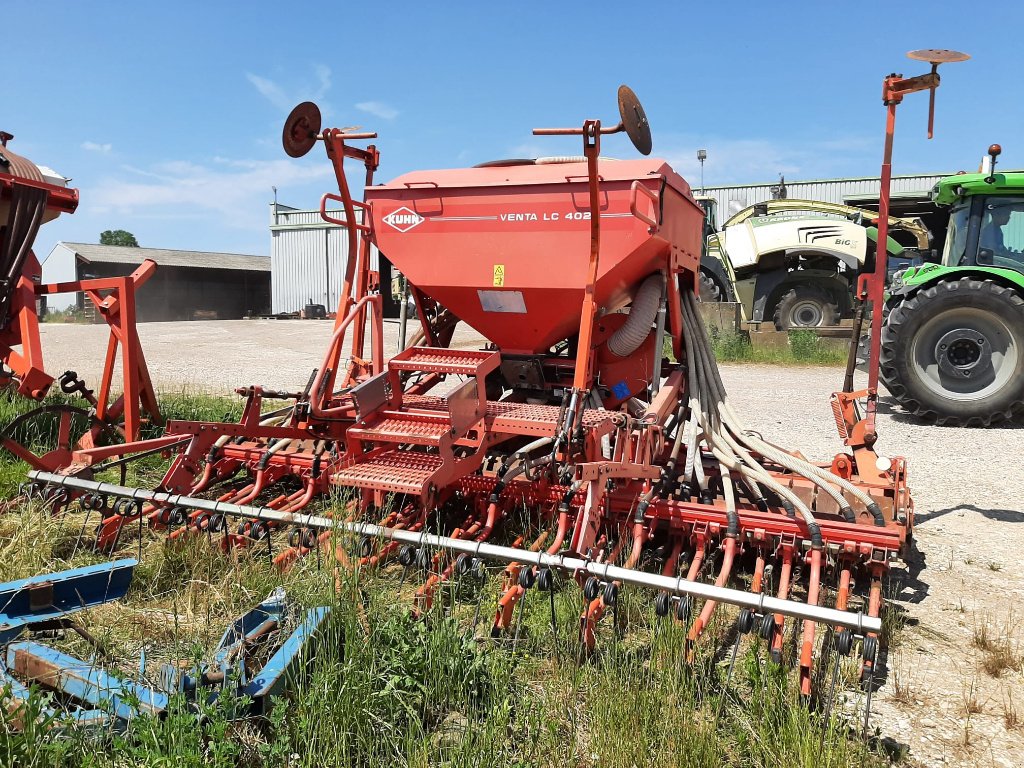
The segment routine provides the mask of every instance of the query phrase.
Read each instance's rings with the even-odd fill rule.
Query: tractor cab
[[[1017,194],[972,194],[968,191],[952,206],[947,240],[942,259],[942,265],[948,267],[980,266],[1001,268],[1024,272],[1024,174],[999,174],[1000,179],[1005,182],[1008,176],[1020,176],[1018,185],[1008,190]]]
[[[1024,273],[1024,172],[995,173],[995,167],[1001,146],[993,143],[977,174],[962,173],[940,180],[931,194],[936,205],[950,206],[950,219],[941,265],[948,268],[976,267],[1008,269]]]
[[[718,231],[717,219],[718,203],[716,198],[706,195],[695,195],[694,198],[704,211],[705,215],[704,228],[704,234],[705,240],[710,235]]]

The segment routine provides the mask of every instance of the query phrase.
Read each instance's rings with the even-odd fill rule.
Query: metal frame
[[[3,246],[5,252],[13,249],[22,255],[18,258],[12,257],[7,266],[13,271],[0,290],[0,301],[4,309],[0,323],[0,361],[6,366],[3,377],[16,382],[18,392],[31,399],[43,400],[55,380],[44,368],[37,309],[37,298],[60,293],[81,292],[90,300],[110,329],[98,396],[72,373],[61,376],[60,386],[64,394],[79,394],[94,411],[91,428],[76,443],[78,447],[90,448],[106,428],[117,428],[128,441],[139,440],[144,411],[157,425],[163,422],[136,327],[136,292],[156,271],[156,263],[147,259],[130,276],[81,280],[51,284],[39,284],[40,264],[31,249],[40,221],[36,220],[36,227],[11,229]],[[50,217],[75,211],[78,203],[78,191],[48,184],[31,178],[39,173],[30,162],[19,158],[20,163],[10,166],[11,173],[0,173],[0,199],[14,199],[26,189],[40,193],[39,208]],[[0,444],[35,468],[56,469],[67,459],[68,450],[59,450],[40,457],[7,436]],[[61,418],[59,448],[70,449],[70,414]],[[121,393],[115,397],[112,388],[119,353],[122,367]]]
[[[351,261],[332,338],[323,361],[302,392],[272,392],[256,385],[237,390],[247,401],[238,424],[171,421],[162,440],[75,451],[71,468],[30,474],[34,490],[103,511],[98,546],[114,546],[124,525],[139,519],[173,539],[204,534],[225,551],[265,546],[276,567],[287,569],[301,557],[330,550],[342,568],[357,561],[368,569],[394,558],[427,573],[413,600],[418,611],[429,609],[441,585],[483,558],[506,563],[504,588],[495,610],[493,632],[509,629],[515,606],[540,574],[561,569],[585,589],[579,639],[592,649],[598,623],[623,584],[655,589],[678,606],[705,599],[688,632],[690,654],[719,604],[737,605],[771,623],[771,649],[779,654],[786,616],[804,621],[804,661],[812,656],[817,621],[872,637],[881,627],[874,583],[907,544],[914,517],[901,458],[882,470],[849,400],[836,402],[837,429],[848,448],[820,467],[770,445],[744,431],[729,416],[693,296],[705,217],[685,181],[659,160],[599,166],[600,136],[625,129],[588,119],[580,128],[540,129],[538,133],[583,136],[584,158],[573,167],[509,166],[443,172],[447,187],[416,176],[366,188],[367,203],[353,201],[342,167],[345,157],[363,160],[369,182],[380,155],[344,144],[358,135],[325,129],[306,142],[323,141],[337,176],[341,202],[353,254],[376,242],[397,266],[424,267],[425,282],[405,269],[422,323],[421,337],[387,363],[381,356],[379,302],[366,259]],[[574,270],[557,306],[540,306],[533,317],[510,311],[494,321],[504,331],[519,325],[543,340],[553,327],[570,329],[562,347],[524,352],[525,346],[469,351],[450,348],[457,307],[467,322],[481,321],[480,274],[492,288],[484,244],[502,243],[503,260],[543,252],[555,229],[493,229],[501,211],[518,210],[530,184],[532,199],[580,215],[559,221],[559,258]],[[603,305],[633,300],[654,273],[664,281],[645,341],[620,360],[608,350],[608,341],[630,318]],[[73,475],[165,448],[172,458],[162,481],[153,491]],[[503,360],[532,361],[537,389],[530,399],[487,394]],[[386,233],[386,216],[404,206],[413,211],[421,197],[423,206],[443,200],[445,217]],[[527,259],[502,268],[501,291],[544,290],[550,276],[524,269]],[[607,408],[598,400],[616,376],[637,381],[622,409]],[[817,605],[830,564],[846,587],[839,610]],[[862,613],[847,611],[853,577],[872,583],[872,596]],[[761,572],[750,592],[727,586],[749,556]],[[342,489],[348,498],[320,515],[309,514],[311,502]],[[671,334],[674,360],[650,360],[661,332]],[[331,540],[339,534],[362,538],[356,558]],[[767,594],[766,563],[778,562],[781,574],[775,595]],[[352,358],[341,376],[341,349],[352,330]],[[513,520],[525,509],[531,518],[525,534],[516,532]],[[804,663],[800,688],[809,693],[812,666]],[[802,573],[807,575],[807,601],[795,600]],[[366,325],[373,338],[371,360],[363,360]],[[457,290],[445,308],[431,294]],[[467,378],[452,390],[438,386],[454,375]],[[658,549],[654,574],[640,567]],[[287,546],[273,550],[273,535],[285,533]],[[266,413],[268,399],[283,400],[283,406]],[[450,281],[435,287],[428,282],[441,273]],[[609,280],[622,288],[613,301]]]

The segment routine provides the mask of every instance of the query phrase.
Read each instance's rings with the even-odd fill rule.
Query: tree
[[[103,231],[100,236],[100,245],[108,245],[132,247],[139,247],[139,244],[134,235],[127,231],[120,229],[116,230],[111,230]]]

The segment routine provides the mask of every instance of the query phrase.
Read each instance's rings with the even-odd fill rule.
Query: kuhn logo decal
[[[407,232],[426,220],[414,211],[406,207],[403,207],[392,212],[383,217],[383,221],[390,226],[400,232]]]

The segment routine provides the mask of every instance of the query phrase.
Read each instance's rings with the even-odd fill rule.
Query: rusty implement
[[[88,638],[88,632],[73,621],[72,616],[80,611],[122,598],[127,592],[137,560],[124,559],[0,584],[0,653],[6,653],[5,648],[20,648],[19,638],[28,633],[69,628]],[[30,696],[30,689],[12,674],[13,665],[4,658],[0,658],[0,705],[13,715],[14,723],[18,723],[18,713]],[[67,716],[77,725],[107,725],[110,719],[102,712],[75,709]],[[42,714],[56,718],[57,713],[47,706]]]
[[[155,423],[163,423],[136,327],[136,292],[154,273],[158,265],[148,259],[129,275],[46,284],[40,282],[41,267],[32,247],[40,226],[60,215],[75,212],[79,201],[78,190],[66,187],[68,180],[43,170],[7,147],[11,134],[4,132],[0,159],[0,385],[38,402],[46,398],[56,378],[46,371],[43,362],[37,303],[54,294],[80,292],[110,328],[98,393],[87,387],[74,371],[66,371],[56,379],[63,394],[80,398],[82,404],[48,403],[25,413],[7,425],[0,425],[0,446],[35,469],[52,470],[69,466],[73,450],[139,438],[145,414]],[[53,434],[47,444],[40,444],[40,435]],[[117,367],[121,368],[121,382],[116,382]],[[64,500],[56,498],[53,503],[58,508]]]
[[[817,464],[746,429],[727,395],[694,295],[705,218],[686,181],[663,160],[645,157],[613,161],[600,156],[603,138],[624,132],[642,154],[650,150],[650,125],[634,93],[620,89],[618,121],[585,120],[580,127],[537,129],[541,135],[576,136],[582,155],[487,162],[474,167],[410,172],[382,185],[373,181],[380,153],[349,144],[376,134],[320,128],[316,113],[303,104],[289,119],[283,132],[286,152],[302,154],[321,142],[336,174],[339,193],[323,196],[322,214],[346,227],[350,254],[334,330],[324,357],[301,392],[272,392],[255,385],[238,390],[246,404],[238,423],[171,421],[161,439],[74,451],[68,467],[29,475],[37,493],[58,493],[89,510],[103,510],[95,545],[113,548],[125,526],[139,521],[175,540],[201,535],[235,556],[250,550],[285,569],[310,556],[332,559],[337,567],[373,569],[394,561],[423,575],[413,599],[416,612],[429,611],[444,584],[501,562],[504,588],[493,613],[492,635],[514,630],[516,608],[531,589],[552,591],[556,573],[576,583],[583,595],[579,642],[592,650],[623,589],[645,589],[655,614],[687,625],[689,656],[725,605],[741,633],[755,633],[779,659],[787,635],[796,636],[802,691],[809,695],[825,624],[832,648],[848,654],[857,649],[867,670],[875,664],[881,623],[881,585],[888,568],[909,546],[914,516],[903,459],[879,456],[858,430],[857,404],[839,397],[833,409],[844,445],[833,459]],[[381,298],[369,266],[370,245],[378,247],[407,279],[421,328],[391,360],[383,357]],[[134,488],[106,473],[112,462],[161,450],[171,455],[163,480],[154,488]],[[365,169],[364,199],[354,200],[343,166],[347,158]],[[486,339],[478,349],[453,348],[453,333],[463,322]],[[327,213],[327,201],[341,203],[344,219]]]
[[[54,701],[47,701],[40,712],[55,729],[99,727],[123,730],[129,721],[142,715],[163,718],[171,709],[176,695],[193,708],[198,719],[202,704],[212,704],[226,695],[233,719],[267,715],[277,698],[298,680],[314,649],[321,627],[331,611],[326,607],[312,608],[298,616],[281,588],[230,625],[213,653],[213,662],[195,667],[163,665],[157,685],[134,679],[122,670],[111,671],[43,643],[19,638],[22,634],[68,626],[88,637],[86,630],[69,624],[65,617],[72,611],[122,596],[130,577],[134,561],[121,561],[48,577],[56,602],[64,601],[76,586],[83,588],[83,598],[48,613],[33,612],[32,621],[5,635],[0,650],[0,693],[14,725],[19,727],[34,684],[56,694]],[[36,593],[19,586],[17,595]],[[141,658],[139,677],[143,677],[145,661]],[[105,592],[97,592],[105,584]]]

